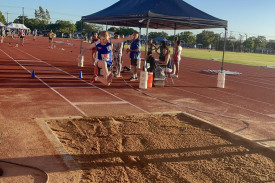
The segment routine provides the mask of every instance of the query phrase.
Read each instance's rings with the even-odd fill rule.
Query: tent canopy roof
[[[164,37],[157,37],[152,40],[156,41],[169,41]]]
[[[227,21],[219,19],[208,14],[190,5],[182,0],[121,0],[111,6],[96,13],[82,17],[82,21],[84,22],[100,24],[106,24],[116,26],[122,26],[139,27],[143,28],[147,26],[147,20],[150,19],[149,28],[160,29],[193,29],[216,28],[227,28]]]
[[[30,29],[25,26],[25,25],[17,23],[11,23],[9,24],[8,24],[7,28],[14,29],[25,29],[23,30]]]

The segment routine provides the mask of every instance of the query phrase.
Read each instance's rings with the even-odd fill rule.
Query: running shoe
[[[90,81],[90,83],[94,83],[97,79],[98,76],[97,75],[93,75]]]
[[[139,80],[137,78],[132,76],[129,80],[132,81],[134,81]]]

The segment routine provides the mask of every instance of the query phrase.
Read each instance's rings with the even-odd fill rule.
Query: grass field
[[[226,52],[225,53],[225,62],[238,64],[254,66],[275,66],[275,55],[258,54],[250,53],[227,52]],[[182,54],[182,56],[187,57],[205,59],[207,60],[218,59],[222,60],[222,56],[223,52],[221,51],[209,51],[205,49],[188,49],[184,48]]]
[[[225,52],[225,62],[239,64],[243,65],[258,66],[275,66],[275,55],[260,54],[248,53],[230,52],[226,51],[228,52]],[[182,55],[182,56],[186,57],[203,59],[208,60],[217,59],[217,61],[221,61],[223,52],[221,51],[215,51],[213,50],[209,52],[208,50],[204,49],[183,48]],[[173,49],[171,48],[170,47],[171,53],[173,53]],[[144,47],[142,49],[144,52]]]

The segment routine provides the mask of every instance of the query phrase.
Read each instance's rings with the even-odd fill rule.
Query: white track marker
[[[275,118],[275,114],[268,114],[267,116],[274,118]]]
[[[38,77],[36,78],[43,79],[74,79],[76,78],[70,77]]]
[[[76,86],[71,86],[73,87],[52,87],[50,88],[59,89],[83,89],[81,88],[86,89],[92,88],[91,89],[97,88],[96,89],[98,88],[94,86],[78,86],[80,87]]]
[[[15,60],[18,62],[42,62],[44,61],[38,60]]]
[[[109,105],[112,104],[110,105],[115,104],[128,104],[128,102],[124,101],[112,101],[108,102],[73,102],[74,105]]]

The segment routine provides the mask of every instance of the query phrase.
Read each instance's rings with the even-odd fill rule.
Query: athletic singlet
[[[49,38],[53,39],[51,38],[53,38],[53,33],[50,32],[49,34]]]
[[[101,41],[99,41],[95,42],[95,43],[98,53],[98,61],[106,61],[108,65],[112,65],[112,54],[111,56],[112,50],[112,46],[110,42],[108,41],[109,42],[105,45],[103,45],[99,42]]]
[[[149,44],[148,46],[148,50],[152,50],[153,48],[153,44]]]

